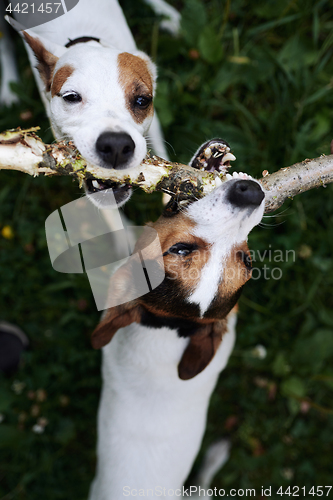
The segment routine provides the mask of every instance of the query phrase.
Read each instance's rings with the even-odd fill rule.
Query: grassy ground
[[[272,498],[283,498],[277,494],[278,487],[306,487],[298,492],[302,498],[314,498],[309,488],[332,485],[333,387],[333,247],[333,188],[329,187],[307,193],[291,201],[252,232],[249,242],[255,257],[255,278],[247,285],[241,300],[236,348],[212,398],[204,449],[218,437],[229,436],[233,444],[230,460],[214,481],[214,486],[222,488],[256,488],[258,499],[262,487],[272,487]],[[200,143],[217,135],[228,141],[237,157],[236,168],[258,176],[265,168],[270,172],[303,159],[329,153],[329,145],[332,138],[333,98],[333,25],[329,0],[282,0],[278,2],[256,1],[185,0],[173,3],[183,11],[182,35],[178,40],[159,32],[153,12],[139,1],[123,0],[123,5],[140,48],[154,55],[160,68],[160,79],[156,105],[169,145],[170,157],[187,162]],[[0,500],[85,499],[94,473],[95,420],[100,386],[99,371],[100,353],[92,351],[88,337],[99,318],[86,277],[56,273],[51,267],[45,239],[44,224],[46,217],[60,206],[80,196],[79,188],[68,179],[33,179],[18,173],[1,172],[0,199],[1,318],[19,324],[28,334],[32,344],[18,372],[11,378],[1,377],[0,410],[3,420],[0,426]],[[0,112],[0,128],[40,125],[46,142],[52,139],[24,52],[18,40],[18,53],[22,82],[16,89],[21,99],[20,105]],[[157,217],[160,207],[159,195],[147,196],[137,192],[125,210],[138,224]],[[42,434],[35,433],[35,424],[47,422]],[[258,345],[264,346],[267,355],[260,359]]]

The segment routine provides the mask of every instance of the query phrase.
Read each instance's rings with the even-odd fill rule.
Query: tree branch
[[[139,167],[135,167],[129,170],[110,170],[88,164],[80,155],[72,143],[58,142],[51,145],[45,145],[36,134],[38,127],[26,130],[12,130],[0,134],[0,169],[17,170],[33,176],[44,175],[68,175],[77,179],[81,188],[83,180],[94,178],[140,187],[147,192],[160,191],[177,196],[181,199],[192,197],[201,197],[209,193],[226,179],[225,175],[227,167],[220,174],[198,170],[182,164],[170,162],[148,154]],[[266,192],[266,213],[275,210],[281,206],[287,198],[291,198],[314,187],[324,186],[329,183],[333,182],[333,155],[323,156],[312,160],[307,159],[300,163],[282,169],[272,174],[264,170],[263,178],[259,180]]]
[[[286,200],[311,189],[321,187],[326,187],[326,185],[333,182],[333,154],[327,156],[323,155],[314,159],[306,159],[289,167],[283,168],[278,171],[271,174],[264,174],[263,178],[259,180],[266,192],[266,200],[265,213],[273,211],[279,208]]]

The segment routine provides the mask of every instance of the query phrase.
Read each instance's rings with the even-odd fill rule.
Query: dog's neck
[[[186,338],[196,334],[197,331],[203,324],[212,323],[213,321],[208,322],[199,318],[194,320],[185,317],[183,318],[168,316],[163,316],[156,314],[145,308],[142,308],[143,312],[141,318],[140,324],[147,327],[152,328],[159,329],[165,327],[169,328],[176,331],[179,337],[184,337]]]
[[[161,376],[161,372],[165,370],[176,386],[189,388],[197,384],[199,386],[221,371],[221,358],[222,352],[226,349],[229,357],[230,351],[226,347],[229,343],[230,332],[234,327],[237,315],[234,309],[226,319],[226,329],[221,343],[214,357],[204,371],[186,382],[179,378],[178,365],[190,339],[188,335],[180,336],[179,331],[179,325],[164,325],[160,324],[156,326],[134,323],[117,331],[112,341],[103,348],[103,354],[106,364],[116,373],[122,372],[126,378],[131,374],[134,378],[138,375],[142,376],[144,371],[147,378],[143,384],[150,383],[158,385],[158,380]],[[184,333],[188,333],[184,325]],[[152,380],[148,380],[152,375]]]

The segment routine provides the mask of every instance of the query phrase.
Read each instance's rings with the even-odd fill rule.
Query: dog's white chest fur
[[[234,343],[236,315],[231,313],[228,325],[228,329],[214,358],[204,371],[191,380],[180,380],[177,370],[177,366],[189,339],[178,337],[176,331],[166,328],[154,329],[135,324],[118,331],[112,342],[103,349],[103,387],[98,419],[99,437],[97,453],[98,457],[97,475],[92,487],[90,500],[117,500],[123,498],[126,486],[138,491],[152,489],[154,492],[156,487],[171,489],[181,488],[190,470],[201,443],[205,427],[208,402],[220,371],[225,367]]]

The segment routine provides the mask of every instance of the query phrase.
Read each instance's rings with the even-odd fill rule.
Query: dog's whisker
[[[259,226],[266,229],[276,227],[281,225],[285,223],[287,221],[282,221],[278,223],[265,223],[261,221],[259,224]]]
[[[290,211],[287,215],[285,212],[289,211],[289,208],[287,208],[285,209],[280,212],[276,214],[268,215],[264,215],[263,218],[276,218],[282,216],[282,214],[286,214],[283,216],[287,216],[291,215],[291,213]]]
[[[164,139],[163,141],[164,143],[167,147],[168,150],[170,148],[174,156],[175,154],[176,156],[176,152],[172,144]]]
[[[48,132],[51,130],[52,132],[52,127],[50,126],[51,127],[47,127],[45,131]]]
[[[154,149],[155,142],[155,138],[149,135],[147,135],[146,138],[146,140],[148,147]],[[176,153],[174,148],[173,148],[172,144],[165,140],[166,139],[161,138],[161,142],[165,145],[167,146],[166,150],[169,150],[169,147],[174,155],[176,154]],[[162,157],[167,157],[166,152],[165,152]]]

